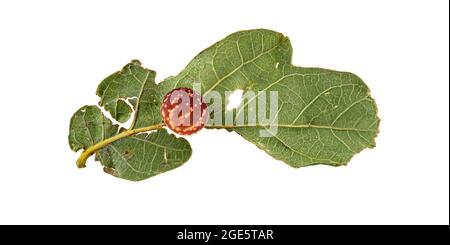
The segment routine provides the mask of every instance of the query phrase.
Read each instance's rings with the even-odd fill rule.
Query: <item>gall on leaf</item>
[[[207,104],[206,104],[201,96],[189,88],[176,88],[165,95],[161,104],[161,113],[164,123],[174,132],[181,135],[191,135],[197,132],[203,128],[207,120],[208,112]]]

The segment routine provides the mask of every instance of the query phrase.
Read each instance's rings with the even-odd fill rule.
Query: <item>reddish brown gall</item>
[[[185,135],[190,135],[196,133],[204,127],[207,119],[207,104],[204,102],[202,97],[189,88],[178,88],[167,93],[163,99],[161,106],[161,113],[164,123],[173,131],[178,134]]]

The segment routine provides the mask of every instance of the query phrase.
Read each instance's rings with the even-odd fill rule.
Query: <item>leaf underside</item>
[[[370,97],[370,91],[363,81],[354,74],[319,68],[308,68],[296,67],[291,64],[292,48],[289,39],[280,33],[260,29],[234,33],[203,51],[193,59],[179,75],[166,79],[160,86],[167,91],[176,87],[192,87],[193,82],[201,82],[202,91],[206,97],[212,91],[218,92],[224,97],[226,91],[242,90],[255,92],[255,96],[242,101],[241,105],[235,110],[233,123],[222,122],[228,130],[234,131],[273,157],[283,161],[293,167],[299,167],[318,164],[324,164],[337,166],[344,165],[357,153],[368,147],[375,147],[375,138],[378,132],[379,122],[375,101]],[[248,110],[248,105],[256,100],[258,93],[278,91],[278,122],[269,125],[257,122],[252,124],[245,117],[246,128],[236,125],[236,118]],[[260,137],[260,130],[275,125],[278,131],[270,137]],[[226,101],[223,101],[220,108],[224,111]]]
[[[122,69],[103,80],[98,87],[97,94],[100,98],[99,106],[108,111],[113,119],[119,122],[133,121],[129,129],[137,129],[161,123],[159,108],[162,97],[172,89],[180,87],[193,88],[193,83],[200,83],[203,96],[217,92],[225,99],[227,91],[243,90],[255,92],[254,96],[245,98],[234,111],[232,123],[225,122],[225,111],[227,100],[222,101],[217,108],[210,104],[209,111],[217,111],[222,114],[223,121],[221,126],[209,125],[213,128],[224,128],[237,133],[273,157],[282,161],[293,167],[323,164],[338,166],[347,164],[353,156],[364,149],[374,147],[379,125],[375,101],[371,98],[369,89],[361,79],[354,74],[319,68],[307,68],[297,67],[291,64],[292,48],[289,39],[280,33],[262,29],[236,32],[199,53],[177,76],[169,77],[159,84],[155,83],[156,72],[142,67],[139,61],[133,60]],[[96,159],[102,163],[106,172],[118,177],[130,180],[142,180],[180,166],[190,158],[192,150],[188,142],[183,138],[170,134],[163,128],[147,134],[143,133],[117,140],[97,152]],[[124,130],[107,118],[97,106],[84,106],[73,115],[70,126],[69,143],[72,150],[86,149],[95,144],[111,137]],[[245,115],[252,103],[256,103],[258,94],[277,90],[278,96],[277,121],[269,124],[257,121],[251,123]],[[268,137],[262,137],[260,131],[274,127],[278,129]],[[240,116],[244,116],[244,127],[235,123]],[[270,113],[268,107],[266,113]]]
[[[95,160],[100,161],[104,167],[105,172],[124,179],[135,181],[142,180],[178,167],[187,162],[193,152],[189,144],[184,138],[171,135],[164,129],[160,129],[148,134],[142,133],[118,140],[101,149],[96,153]],[[97,90],[100,100],[99,105],[104,107],[114,119],[121,123],[130,119],[131,111],[135,112],[130,130],[161,123],[161,118],[159,112],[159,91],[154,81],[155,72],[142,67],[139,61],[135,60],[125,66],[122,70],[111,75],[101,82]],[[70,124],[69,143],[73,151],[84,150],[119,133],[126,129],[121,129],[102,113],[98,106],[83,106],[73,116]]]
[[[161,129],[148,134],[144,133],[122,139],[111,144],[101,150],[97,153],[99,159],[105,167],[105,171],[119,177],[136,181],[146,179],[155,175],[171,170],[180,166],[190,158],[192,151],[188,141],[183,138],[176,138],[173,134],[169,134],[166,129]]]

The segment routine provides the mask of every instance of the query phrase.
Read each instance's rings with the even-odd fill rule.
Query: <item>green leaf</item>
[[[96,152],[96,160],[100,161],[105,168],[105,172],[121,178],[135,181],[145,179],[180,166],[188,160],[192,154],[192,150],[188,142],[182,138],[178,138],[173,135],[168,133],[165,129],[160,129],[149,134],[143,133],[122,138],[107,144]],[[114,125],[110,119],[106,118],[97,106],[84,106],[77,111],[73,116],[71,120],[69,138],[69,143],[73,151],[77,151],[81,149],[85,150],[94,145],[105,141],[118,134],[118,125]]]
[[[192,154],[192,150],[187,140],[183,138],[178,138],[173,135],[168,133],[164,128],[147,134],[140,134],[124,138],[109,145],[101,150],[100,159],[105,158],[108,165],[105,171],[119,177],[126,179],[135,181],[142,180],[167,171],[171,170],[180,166],[188,160]]]
[[[161,96],[160,92],[155,82],[156,72],[149,69],[144,68],[138,60],[133,60],[120,71],[114,73],[103,80],[97,88],[97,94],[100,98],[99,105],[104,107],[110,113],[113,118],[122,123],[128,121],[132,111],[136,111],[131,128],[138,128],[162,122],[159,111],[159,99]],[[133,107],[131,109],[128,103]]]
[[[99,105],[109,112],[113,118],[119,122],[127,122],[134,111],[134,116],[129,129],[120,128],[104,115],[98,106],[84,106],[73,115],[70,125],[69,144],[73,151],[84,150],[77,162],[78,167],[83,167],[86,160],[91,154],[96,154],[96,159],[102,163],[106,172],[118,177],[135,181],[145,179],[180,166],[190,158],[193,150],[185,139],[170,134],[164,129],[160,114],[160,101],[165,94],[174,88],[183,87],[198,88],[193,85],[198,82],[207,101],[215,95],[219,95],[227,100],[209,102],[209,107],[213,120],[209,120],[208,128],[223,129],[236,132],[275,158],[281,160],[294,167],[322,164],[338,166],[346,164],[357,153],[366,148],[374,147],[379,125],[375,101],[371,98],[369,89],[359,77],[350,73],[318,68],[307,68],[297,67],[291,64],[292,48],[289,39],[280,33],[268,30],[259,29],[234,33],[198,54],[178,76],[168,78],[157,86],[154,80],[157,73],[142,66],[136,59],[102,81],[98,87],[97,94],[100,98]],[[226,110],[229,92],[243,90],[245,96],[237,109]],[[268,104],[262,111],[264,116],[275,115],[268,120],[263,117],[250,118],[255,103],[259,109],[261,105]],[[273,92],[279,97],[262,97]],[[277,105],[274,112],[271,105]]]
[[[96,154],[95,160],[100,161],[104,167],[105,172],[121,178],[135,181],[144,179],[175,168],[183,164],[190,158],[192,150],[188,142],[184,139],[175,137],[162,128],[159,102],[162,95],[160,90],[154,81],[156,73],[148,69],[142,67],[139,61],[135,60],[128,64],[120,71],[109,76],[100,83],[97,92],[101,99],[99,104],[109,111],[112,117],[120,122],[125,122],[130,118],[131,112],[135,110],[132,126],[128,129],[120,128],[103,114],[98,106],[85,106],[78,110],[73,116],[70,123],[69,144],[73,151],[84,150],[77,162],[79,167],[84,167],[86,159],[92,154]],[[157,130],[147,135],[146,131]]]
[[[292,48],[289,39],[280,33],[260,29],[234,33],[203,51],[193,59],[179,75],[166,79],[160,86],[165,92],[177,87],[193,87],[193,82],[200,82],[204,97],[214,91],[225,97],[225,92],[240,89],[245,92],[254,91],[256,96],[250,96],[236,109],[231,124],[223,121],[223,125],[208,125],[212,128],[225,128],[236,132],[275,158],[283,161],[293,167],[299,167],[318,164],[324,164],[337,166],[346,164],[355,154],[368,147],[374,147],[379,125],[376,104],[370,96],[370,91],[361,79],[354,74],[318,68],[302,68],[291,65]],[[244,126],[235,123],[239,116],[243,115],[251,103],[257,100],[257,95],[276,90],[278,98],[277,122],[268,124],[258,121],[250,123],[246,117]],[[218,106],[209,110],[220,110],[224,121],[225,111],[227,101],[222,101]],[[276,133],[270,130],[264,130],[272,137],[261,137],[261,130],[268,129],[277,127]]]
[[[72,150],[76,152],[81,149],[86,149],[91,146],[113,136],[117,134],[118,130],[118,125],[113,125],[110,119],[104,116],[100,109],[96,106],[83,106],[73,115],[70,122],[69,143]]]

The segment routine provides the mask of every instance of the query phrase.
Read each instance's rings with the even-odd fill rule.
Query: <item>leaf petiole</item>
[[[140,133],[154,130],[162,128],[162,127],[166,125],[163,123],[159,123],[161,124],[151,125],[151,126],[134,129],[126,130],[112,137],[99,142],[96,144],[89,147],[85,150],[82,152],[80,156],[76,162],[78,168],[83,168],[86,166],[86,162],[89,157],[99,150],[108,145],[120,139],[133,135]]]

